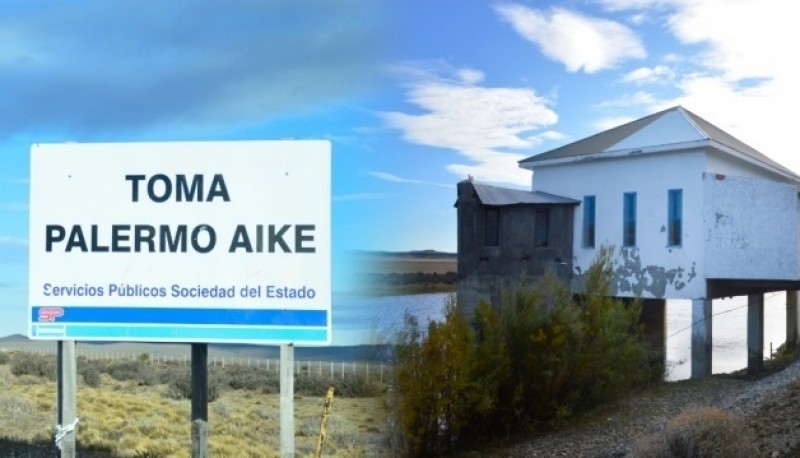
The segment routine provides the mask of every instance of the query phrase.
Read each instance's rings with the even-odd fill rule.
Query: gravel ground
[[[639,440],[662,431],[668,419],[689,408],[703,406],[717,407],[744,418],[756,434],[758,441],[759,456],[771,457],[800,456],[800,361],[795,361],[784,369],[751,381],[744,377],[716,376],[703,380],[691,380],[660,384],[635,393],[626,398],[594,410],[577,419],[574,425],[559,431],[517,441],[477,453],[482,456],[533,457],[632,457],[632,446]]]

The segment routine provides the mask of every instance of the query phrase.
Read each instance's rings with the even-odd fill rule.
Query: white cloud
[[[524,138],[532,144],[530,145],[539,145],[549,140],[562,140],[568,138],[565,134],[555,131],[550,130],[534,135]]]
[[[422,114],[410,114],[398,112],[381,113],[387,126],[401,131],[405,140],[413,143],[458,151],[470,163],[448,165],[446,169],[464,179],[468,174],[485,181],[520,184],[530,182],[530,172],[519,169],[516,162],[528,156],[508,151],[529,148],[538,144],[529,138],[533,132],[556,123],[558,118],[555,112],[549,107],[550,101],[528,88],[483,87],[464,79],[456,70],[456,79],[424,71],[406,72],[415,75],[415,79],[409,84],[406,96],[409,103],[422,110]]]
[[[670,4],[672,0],[598,0],[598,3],[602,5],[606,9],[610,11],[615,11],[637,9],[646,10]]]
[[[629,17],[628,20],[632,23],[636,25],[640,25],[644,23],[649,20],[649,16],[644,12],[640,12],[642,13],[635,14]]]
[[[12,202],[10,203],[0,203],[0,210],[27,212],[29,207],[27,203]]]
[[[336,202],[357,201],[381,200],[387,198],[388,196],[384,194],[376,193],[355,193],[349,194],[336,195],[332,197],[332,201]]]
[[[371,171],[367,173],[374,177],[387,181],[399,183],[409,183],[418,184],[423,182],[416,180],[402,178],[396,175],[385,172]]]
[[[639,85],[668,82],[675,78],[675,72],[669,67],[662,65],[658,65],[654,67],[640,67],[628,73],[622,77],[622,81]]]
[[[29,183],[29,179],[27,178],[13,178],[11,179],[0,179],[0,183],[3,183],[17,185],[28,185]]]
[[[0,106],[0,138],[30,132],[65,131],[78,136],[129,131],[141,132],[162,126],[230,127],[233,123],[248,123],[298,109],[304,109],[359,94],[373,84],[375,37],[379,35],[380,8],[368,0],[267,2],[237,2],[225,5],[209,0],[171,2],[157,5],[128,0],[111,3],[99,0],[88,0],[80,5],[40,3],[32,7],[6,8],[0,18],[0,85],[3,89],[3,102]]]
[[[795,134],[796,120],[800,118],[800,61],[795,57],[796,43],[800,42],[800,29],[796,25],[796,15],[789,14],[797,7],[792,0],[775,0],[767,2],[756,0],[599,0],[607,10],[649,11],[656,7],[669,18],[665,22],[669,31],[687,47],[664,57],[664,63],[680,63],[684,71],[677,74],[674,83],[680,94],[670,100],[655,101],[649,108],[654,111],[678,104],[682,105],[793,170],[800,173],[800,142]]]
[[[368,174],[376,178],[386,181],[398,183],[417,184],[421,184],[437,186],[442,187],[454,187],[454,185],[449,184],[437,183],[426,181],[421,180],[404,178],[390,173],[378,171],[369,171]]]
[[[15,237],[9,236],[0,236],[0,245],[7,245],[19,247],[28,247],[28,240],[24,238]]]
[[[549,140],[562,140],[568,138],[568,136],[560,132],[549,130],[548,130],[539,135],[542,138]]]
[[[560,8],[553,8],[547,12],[516,4],[503,4],[496,7],[497,13],[515,29],[523,37],[539,46],[543,54],[552,59],[563,63],[570,72],[582,70],[587,73],[593,73],[605,69],[611,68],[623,60],[646,57],[646,51],[641,41],[631,29],[618,22],[590,16]]]
[[[458,75],[462,82],[466,84],[478,84],[482,82],[485,77],[484,73],[477,70],[471,69],[462,69],[458,71]]]
[[[598,132],[607,130],[627,123],[636,119],[629,116],[614,116],[612,117],[606,117],[599,120],[593,123],[592,127],[598,131]]]
[[[636,93],[630,94],[626,94],[619,98],[612,100],[604,101],[595,105],[594,108],[603,110],[613,108],[645,107],[649,109],[655,106],[660,106],[663,102],[655,97],[652,93],[641,91],[637,91]]]
[[[704,45],[704,51],[694,59],[701,71],[684,76],[677,85],[683,93],[670,104],[679,103],[721,127],[772,158],[800,173],[800,157],[796,153],[800,146],[795,133],[797,119],[800,119],[800,65],[794,54],[796,47],[792,44],[800,42],[800,30],[792,13],[796,5],[789,0],[725,2],[718,0],[679,3],[669,21],[669,26],[678,39],[687,44]]]

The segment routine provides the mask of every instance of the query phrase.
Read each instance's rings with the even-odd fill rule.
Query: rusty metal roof
[[[516,189],[505,188],[473,182],[473,186],[482,204],[493,206],[500,206],[526,204],[547,204],[576,205],[580,201],[539,191],[528,191]]]

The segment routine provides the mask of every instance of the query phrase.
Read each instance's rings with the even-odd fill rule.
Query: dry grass
[[[441,255],[435,256],[415,255],[411,253],[374,253],[364,252],[354,256],[352,268],[359,274],[417,273],[430,274],[434,273],[443,274],[457,271],[457,260],[455,255]]]
[[[156,456],[163,457],[188,457],[190,450],[190,400],[171,400],[166,395],[167,385],[143,386],[131,381],[117,381],[103,373],[100,388],[80,386],[78,393],[78,415],[80,419],[77,437],[80,446],[110,450],[114,456],[127,457]],[[209,405],[209,450],[212,457],[278,456],[279,442],[279,397],[275,394],[264,394],[247,390],[231,390],[223,393],[219,399]],[[10,374],[8,365],[0,365],[0,443],[4,440],[25,443],[52,441],[56,409],[55,382],[29,376],[16,377]],[[386,429],[384,402],[378,398],[336,398],[333,404],[323,456],[351,457],[360,456],[384,456],[387,451],[382,448]],[[325,392],[318,397],[296,395],[295,404],[296,450],[299,456],[308,456],[314,452]]]
[[[642,440],[634,448],[634,455],[645,458],[692,458],[713,457],[748,458],[756,455],[755,436],[744,421],[739,418],[713,407],[700,407],[687,410],[667,422],[663,434]]]
[[[457,264],[455,259],[431,259],[408,257],[396,257],[398,258],[381,259],[375,260],[371,267],[374,273],[433,273],[444,274],[450,272],[455,272],[457,268]]]

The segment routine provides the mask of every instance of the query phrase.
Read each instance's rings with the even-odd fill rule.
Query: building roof
[[[496,206],[501,206],[525,204],[563,204],[575,205],[580,201],[539,191],[528,191],[516,189],[505,188],[472,182],[473,186],[481,203],[485,205]]]
[[[668,151],[693,146],[710,146],[726,153],[739,156],[747,161],[800,182],[800,176],[702,118],[680,106],[676,106],[660,112],[644,117],[563,146],[522,160],[519,165],[525,168],[556,162],[568,162],[572,159],[611,156],[618,152],[632,151],[641,152],[648,149],[662,151]]]

